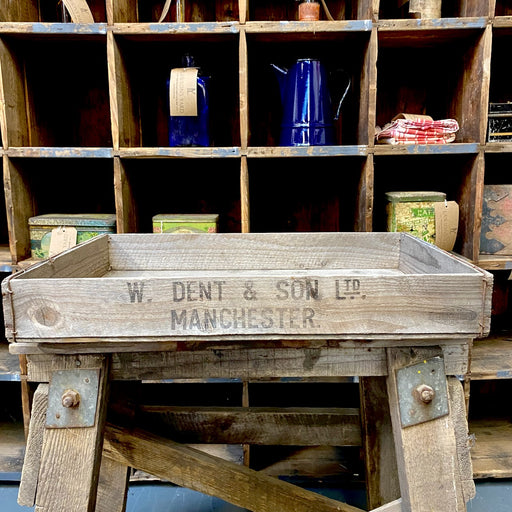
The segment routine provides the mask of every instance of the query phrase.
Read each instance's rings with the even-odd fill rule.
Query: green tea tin
[[[153,225],[153,233],[217,233],[218,214],[159,214],[152,217]]]
[[[107,233],[115,233],[116,225],[116,218],[115,214],[46,214],[29,218],[29,224],[31,247],[31,254],[33,258],[43,259],[49,257],[49,251],[53,230],[60,227],[74,227],[77,231],[76,242],[77,244],[100,234]]]
[[[423,240],[434,244],[436,239],[436,227],[435,204],[446,200],[446,194],[441,192],[425,191],[420,191],[416,192],[389,192],[385,194],[388,201],[387,208],[387,230],[393,232],[406,232]]]

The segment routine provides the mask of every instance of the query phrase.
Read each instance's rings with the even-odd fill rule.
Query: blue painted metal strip
[[[107,25],[104,23],[84,24],[66,23],[34,23],[32,26],[32,32],[35,33],[62,34],[98,34],[105,35],[107,32]]]
[[[28,148],[12,148],[7,150],[6,152],[9,157],[46,158],[113,158],[113,150],[109,148],[88,148],[66,147],[30,147]]]
[[[179,23],[173,22],[175,23],[151,23],[147,25],[150,32],[157,33],[173,33],[177,32],[184,33],[231,33],[235,34],[239,32],[239,22],[205,22]]]
[[[375,156],[390,156],[426,154],[474,154],[478,153],[479,147],[479,143],[456,143],[454,144],[441,144],[437,145],[423,144],[407,144],[394,146],[388,145],[379,145],[375,146]]]
[[[368,152],[368,146],[364,145],[348,145],[344,146],[316,146],[282,147],[278,146],[274,147],[258,147],[248,148],[247,157],[264,157],[268,158],[285,157],[303,157],[336,156],[366,156]]]

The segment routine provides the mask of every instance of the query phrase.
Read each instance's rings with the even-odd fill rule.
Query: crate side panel
[[[184,270],[291,269],[360,268],[398,268],[399,235],[372,233],[298,233],[274,234],[270,233],[248,234],[233,233],[235,234],[198,235],[190,234],[179,235],[125,234],[111,237],[111,265],[114,270]]]
[[[479,334],[482,321],[482,277],[462,274],[454,276],[370,276],[351,271],[323,274],[319,272],[297,277],[293,272],[271,276],[269,272],[253,273],[239,272],[220,275],[214,273],[194,274],[189,280],[183,275],[176,279],[162,278],[130,279],[124,278],[28,280],[14,280],[11,284],[15,328],[19,339],[98,338],[112,337],[137,338],[147,337],[192,338],[222,337],[226,339],[247,338],[277,339],[281,337],[358,336],[378,337],[382,335],[425,335],[432,338],[442,335]]]

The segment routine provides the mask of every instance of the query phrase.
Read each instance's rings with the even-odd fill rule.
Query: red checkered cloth
[[[376,133],[376,139],[378,143],[389,144],[446,144],[455,141],[455,133],[459,130],[459,126],[456,120],[452,119],[436,120],[418,119],[414,120],[402,119],[397,119],[387,125],[381,130]]]

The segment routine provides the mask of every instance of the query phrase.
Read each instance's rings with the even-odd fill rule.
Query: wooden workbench
[[[27,355],[28,379],[41,384],[35,396],[20,496],[22,504],[36,504],[36,512],[123,510],[129,466],[255,511],[360,510],[155,435],[137,423],[108,387],[116,382],[154,379],[316,377],[361,376],[363,442],[367,459],[370,506],[402,497],[383,509],[419,512],[434,510],[464,511],[474,491],[468,445],[464,394],[458,377],[467,374],[471,340],[488,332],[492,281],[488,273],[408,235],[387,233],[296,233],[292,234],[182,235],[106,235],[85,243],[5,280],[2,285],[7,334],[13,353]],[[276,416],[248,408],[238,417],[242,430],[255,419],[293,435],[294,414],[275,425]],[[107,409],[115,410],[116,422],[105,422]],[[399,491],[392,476],[398,473]]]

